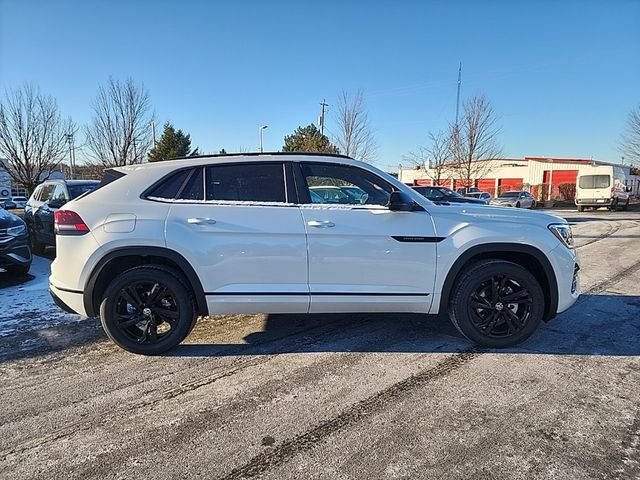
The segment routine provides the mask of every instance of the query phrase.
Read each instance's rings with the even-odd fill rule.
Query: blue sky
[[[426,142],[428,132],[445,128],[455,115],[457,64],[463,62],[462,98],[483,92],[493,102],[502,130],[500,139],[507,156],[564,156],[619,161],[618,142],[629,110],[640,102],[640,1],[440,1],[326,1],[313,2],[255,1],[71,1],[0,0],[0,91],[29,82],[39,85],[42,91],[55,96],[64,114],[84,125],[92,115],[89,106],[99,84],[111,76],[122,79],[129,77],[147,86],[159,123],[169,120],[192,136],[192,142],[204,151],[258,149],[258,125],[269,124],[264,136],[265,150],[280,150],[284,136],[299,126],[316,122],[323,97],[330,103],[327,126],[330,131],[337,93],[363,89],[379,147],[377,165],[396,169],[404,154]]]

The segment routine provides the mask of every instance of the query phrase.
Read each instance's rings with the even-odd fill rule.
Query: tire
[[[531,210],[535,209],[536,205],[536,201],[534,201],[536,200],[532,201],[530,209],[533,209]]]
[[[14,265],[6,267],[7,272],[18,275],[24,275],[28,274],[29,270],[30,270],[31,262],[29,264],[25,265]]]
[[[116,277],[106,288],[100,307],[100,315],[102,326],[111,340],[126,351],[144,355],[158,355],[174,347],[184,340],[195,324],[197,317],[193,294],[184,278],[176,271],[167,267],[156,265],[145,265],[128,270]]]
[[[30,245],[32,253],[37,255],[41,255],[44,253],[46,246],[44,243],[38,241],[35,234],[32,229],[28,229],[29,235],[29,237]]]
[[[520,206],[520,202],[517,202],[515,206],[516,208],[520,208],[521,204]]]
[[[501,260],[483,260],[471,265],[457,280],[452,290],[448,308],[449,317],[460,333],[476,345],[492,348],[504,348],[522,343],[532,335],[540,323],[544,314],[545,300],[543,292],[537,280],[528,270],[514,263]],[[515,301],[509,304],[501,298],[508,298]],[[496,300],[493,288],[499,293]]]
[[[618,211],[618,203],[619,203],[617,199],[615,199],[611,205],[609,210],[613,212]]]
[[[584,206],[577,206],[577,211],[580,212],[584,212],[585,208]]]
[[[629,199],[627,199],[626,203],[622,206],[622,210],[625,211],[627,211],[629,206]]]

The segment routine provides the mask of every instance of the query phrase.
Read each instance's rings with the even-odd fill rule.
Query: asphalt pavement
[[[202,319],[185,343],[165,356],[149,358],[126,353],[107,341],[96,319],[65,318],[31,328],[26,324],[0,338],[0,479],[71,478],[342,479],[435,478],[539,479],[556,478],[640,478],[640,212],[566,212],[559,212],[571,221],[582,266],[582,296],[574,307],[543,326],[529,341],[517,348],[496,351],[471,348],[445,317],[413,315],[282,315],[220,316]],[[4,285],[0,293],[5,299],[18,285]]]

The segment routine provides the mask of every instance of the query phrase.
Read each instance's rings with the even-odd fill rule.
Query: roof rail
[[[352,157],[340,154],[319,152],[310,152],[296,151],[294,152],[250,152],[246,153],[238,152],[240,153],[206,154],[171,158],[167,160],[193,159],[219,157],[251,156],[253,157],[266,156],[293,156],[297,155],[312,156],[319,156],[341,158],[354,160]]]

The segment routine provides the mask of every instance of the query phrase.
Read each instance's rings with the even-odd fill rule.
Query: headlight
[[[26,233],[26,226],[24,224],[13,227],[11,227],[7,229],[7,233],[8,235],[17,237]]]
[[[573,237],[572,233],[571,228],[568,224],[552,224],[547,227],[559,240],[569,248],[573,248]]]

